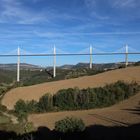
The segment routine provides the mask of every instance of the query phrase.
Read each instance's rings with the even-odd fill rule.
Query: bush
[[[17,86],[15,86],[15,83],[8,84],[0,83],[0,96],[1,100],[2,98],[6,92],[7,92],[11,89]]]
[[[53,100],[52,95],[48,94],[46,94],[40,98],[38,104],[38,111],[41,112],[45,112],[49,111],[53,109]]]
[[[14,107],[15,109],[16,114],[17,113],[19,120],[27,119],[27,105],[26,104],[23,100],[19,99],[21,100],[17,101]]]
[[[17,101],[15,106],[14,106],[16,113],[20,113],[22,110],[22,112],[26,112],[27,110],[27,106],[25,102],[26,101],[19,99],[21,100]]]
[[[17,101],[14,107],[15,108],[15,112],[16,112],[18,117],[20,120],[24,119],[28,119],[27,118],[28,113],[35,112],[37,112],[38,109],[37,102],[33,100],[29,102],[30,101],[24,102],[26,101],[19,99],[21,100]]]
[[[71,89],[73,88],[68,88],[70,89],[64,89],[57,92],[57,94],[55,94],[53,99],[54,101],[54,105],[58,107],[63,110],[67,110],[76,108],[78,106],[77,103],[77,95],[79,94],[80,90],[77,88]]]
[[[0,104],[0,111],[4,111],[3,112],[7,111],[7,107],[3,105]]]
[[[85,126],[84,122],[80,119],[79,119],[72,117],[68,117],[64,118],[64,119],[59,121],[55,123],[55,129],[56,131],[65,133],[72,132],[80,132],[84,131],[85,127]]]
[[[86,89],[80,90],[76,97],[77,107],[77,108],[81,109],[85,109],[94,108],[95,103],[94,105],[95,102],[96,104],[96,99],[95,101],[96,97],[95,92],[90,88]]]
[[[26,108],[27,106],[26,110],[28,113],[37,112],[38,112],[38,103],[36,101],[32,100],[25,103],[27,104]]]

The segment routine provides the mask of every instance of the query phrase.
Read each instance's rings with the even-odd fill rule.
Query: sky
[[[45,53],[52,51],[53,46],[55,45],[57,49],[58,53],[62,53],[66,52],[73,53],[88,51],[91,44],[93,47],[93,52],[115,52],[121,48],[126,44],[131,48],[129,51],[140,51],[140,0],[0,0],[0,54],[7,54],[16,52],[18,45],[23,51],[24,49],[23,53]],[[67,63],[74,64],[78,62],[89,62],[89,57],[87,56],[79,57],[59,57],[57,60],[57,64],[60,65]],[[51,65],[53,61],[51,57],[39,58],[22,58],[23,62],[38,64],[43,65]],[[123,61],[124,56],[106,56],[104,57],[94,57],[94,63],[109,62],[119,61]],[[0,58],[0,63],[7,63],[16,62],[16,58]],[[140,55],[135,56],[129,56],[130,60],[136,61],[140,60]]]

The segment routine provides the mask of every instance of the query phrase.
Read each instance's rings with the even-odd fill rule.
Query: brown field
[[[78,111],[68,111],[51,113],[37,114],[33,114],[28,117],[28,121],[33,122],[34,126],[37,127],[41,126],[45,126],[53,130],[55,122],[67,116],[72,116],[80,118],[85,122],[86,126],[93,125],[97,124],[95,125],[112,126],[126,126],[126,127],[132,124],[140,123],[140,93],[138,93],[138,94],[134,96],[127,100],[120,102],[120,103],[113,106],[107,108],[97,109],[88,110]]]
[[[134,81],[138,81],[136,82],[140,83],[140,66],[136,67],[130,67],[122,69],[114,70],[106,72],[92,76],[86,76],[78,78],[73,79],[65,80],[58,81],[45,83],[31,86],[25,87],[21,87],[13,89],[5,94],[4,99],[3,97],[2,104],[6,106],[7,106],[8,109],[13,109],[15,103],[20,99],[26,100],[30,100],[34,99],[35,100],[39,100],[40,97],[46,93],[48,93],[48,92],[53,94],[57,92],[58,90],[73,87],[79,87],[80,89],[90,87],[94,87],[103,86],[106,84],[112,83],[117,81],[119,80],[123,80],[129,82]],[[91,115],[89,119],[93,117],[93,115]],[[84,117],[84,114],[83,115]]]

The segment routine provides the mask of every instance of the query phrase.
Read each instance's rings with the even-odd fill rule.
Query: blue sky
[[[140,0],[0,0],[0,53],[6,53],[10,52],[14,50],[19,46],[24,50],[28,52],[35,53],[42,53],[52,49],[54,43],[58,49],[65,52],[79,52],[84,49],[88,48],[92,44],[96,49],[94,50],[100,50],[104,52],[113,52],[123,47],[127,43],[134,50],[129,50],[131,51],[135,50],[140,51]],[[24,58],[21,60],[31,63],[43,65],[52,65],[52,59],[48,57],[49,58],[32,58]],[[72,57],[74,58],[68,57],[66,58],[62,57],[58,59],[58,65],[66,63],[76,63],[81,61],[88,62],[89,58],[87,57]],[[94,61],[97,63],[104,62],[123,61],[124,56],[119,56],[119,58],[113,57],[94,57]],[[16,62],[16,58],[14,59],[5,58],[1,58],[0,63]],[[140,55],[128,57],[131,59],[136,61],[140,59]]]

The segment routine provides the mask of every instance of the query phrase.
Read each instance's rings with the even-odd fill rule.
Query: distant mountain
[[[125,66],[125,63],[123,62],[119,62],[121,63],[107,63],[93,64],[93,69],[98,70],[113,69],[118,68],[122,66]],[[72,69],[85,68],[89,68],[89,63],[79,63],[75,65],[64,65],[59,67],[59,68],[66,69]],[[129,64],[135,64],[135,62],[129,62]]]
[[[42,69],[42,67],[35,65],[24,63],[20,63],[20,69],[23,70],[37,70]],[[12,63],[8,64],[0,64],[0,69],[11,70],[16,70],[17,68],[17,64],[15,63]]]
[[[88,68],[89,67],[89,63],[79,63],[74,66],[72,67],[75,68]]]
[[[135,63],[135,66],[140,66],[140,61],[139,61]]]
[[[95,64],[91,65],[93,66],[93,69],[98,70],[102,70],[106,68],[106,69],[110,68],[114,68],[118,67],[118,64],[114,63],[104,63],[106,64],[102,63],[100,64]],[[74,69],[81,68],[89,68],[89,63],[79,63],[74,66],[73,67]]]
[[[65,69],[71,69],[76,65],[70,65],[66,64],[68,65],[63,65],[58,68]]]
[[[121,63],[107,63],[93,64],[93,69],[96,70],[102,70],[113,69],[118,68],[122,66],[125,66],[125,63],[123,62],[119,62]],[[74,69],[85,68],[89,68],[89,63],[79,63],[75,65],[70,64],[72,65],[70,65],[68,64],[60,66],[57,66],[57,68],[62,69],[68,69],[66,70]],[[34,71],[35,70],[40,70],[45,68],[43,67],[36,65],[29,64],[25,63],[20,63],[20,69],[23,70],[30,70]],[[11,70],[15,70],[17,69],[17,65],[16,63],[13,63],[9,64],[0,64],[0,69]],[[130,65],[135,64],[140,65],[140,62],[129,62]],[[50,69],[49,70],[53,69],[52,65],[51,67],[46,67],[46,69]]]

